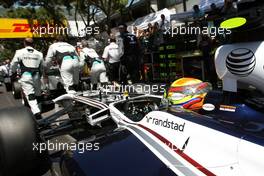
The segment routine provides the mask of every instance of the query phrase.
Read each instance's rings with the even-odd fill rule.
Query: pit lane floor
[[[22,106],[21,99],[15,100],[13,97],[12,92],[6,92],[5,86],[3,85],[1,86],[0,87],[0,109],[5,108],[11,107],[15,107]],[[54,159],[52,172],[50,171],[49,171],[45,174],[42,176],[61,176],[61,173],[59,171],[59,159]],[[43,114],[43,117],[47,116],[49,114],[53,112],[51,112]],[[58,142],[60,142],[60,139],[55,140]]]
[[[21,101],[22,100],[15,100],[13,97],[12,92],[6,92],[5,86],[3,85],[1,86],[0,87],[0,108],[6,108],[11,107],[22,106]]]

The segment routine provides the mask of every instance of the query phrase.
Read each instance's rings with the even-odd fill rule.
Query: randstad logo
[[[241,17],[237,17],[233,18],[223,21],[220,25],[221,28],[230,29],[234,29],[242,26],[246,24],[247,20],[245,18]]]

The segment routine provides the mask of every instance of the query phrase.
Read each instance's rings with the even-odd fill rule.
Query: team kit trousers
[[[94,61],[92,65],[90,74],[91,76],[91,83],[93,84],[102,83],[106,83],[108,82],[108,78],[106,72],[106,68],[103,61]]]
[[[22,75],[20,80],[19,81],[21,85],[23,92],[27,100],[32,112],[34,115],[41,112],[40,108],[40,104],[38,104],[37,97],[40,97],[41,95],[41,83],[40,76],[38,72],[33,73],[29,72],[24,72]]]
[[[63,81],[64,87],[67,93],[69,93],[69,91],[73,90],[72,87],[76,85],[78,85],[79,81],[79,60],[77,58],[65,57],[64,58],[62,61],[60,71],[61,77]]]

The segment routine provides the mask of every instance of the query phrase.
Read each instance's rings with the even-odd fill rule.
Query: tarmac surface
[[[21,100],[15,100],[13,97],[12,92],[6,92],[5,87],[3,84],[1,87],[0,85],[0,108],[4,108],[13,107],[22,106]]]

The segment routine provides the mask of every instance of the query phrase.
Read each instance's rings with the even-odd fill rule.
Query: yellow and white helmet
[[[211,89],[211,84],[206,82],[202,82],[201,80],[193,78],[180,78],[172,83],[165,95],[165,97],[169,100],[170,104],[182,107],[186,109],[188,109],[193,110],[202,108],[205,96],[212,88]]]

